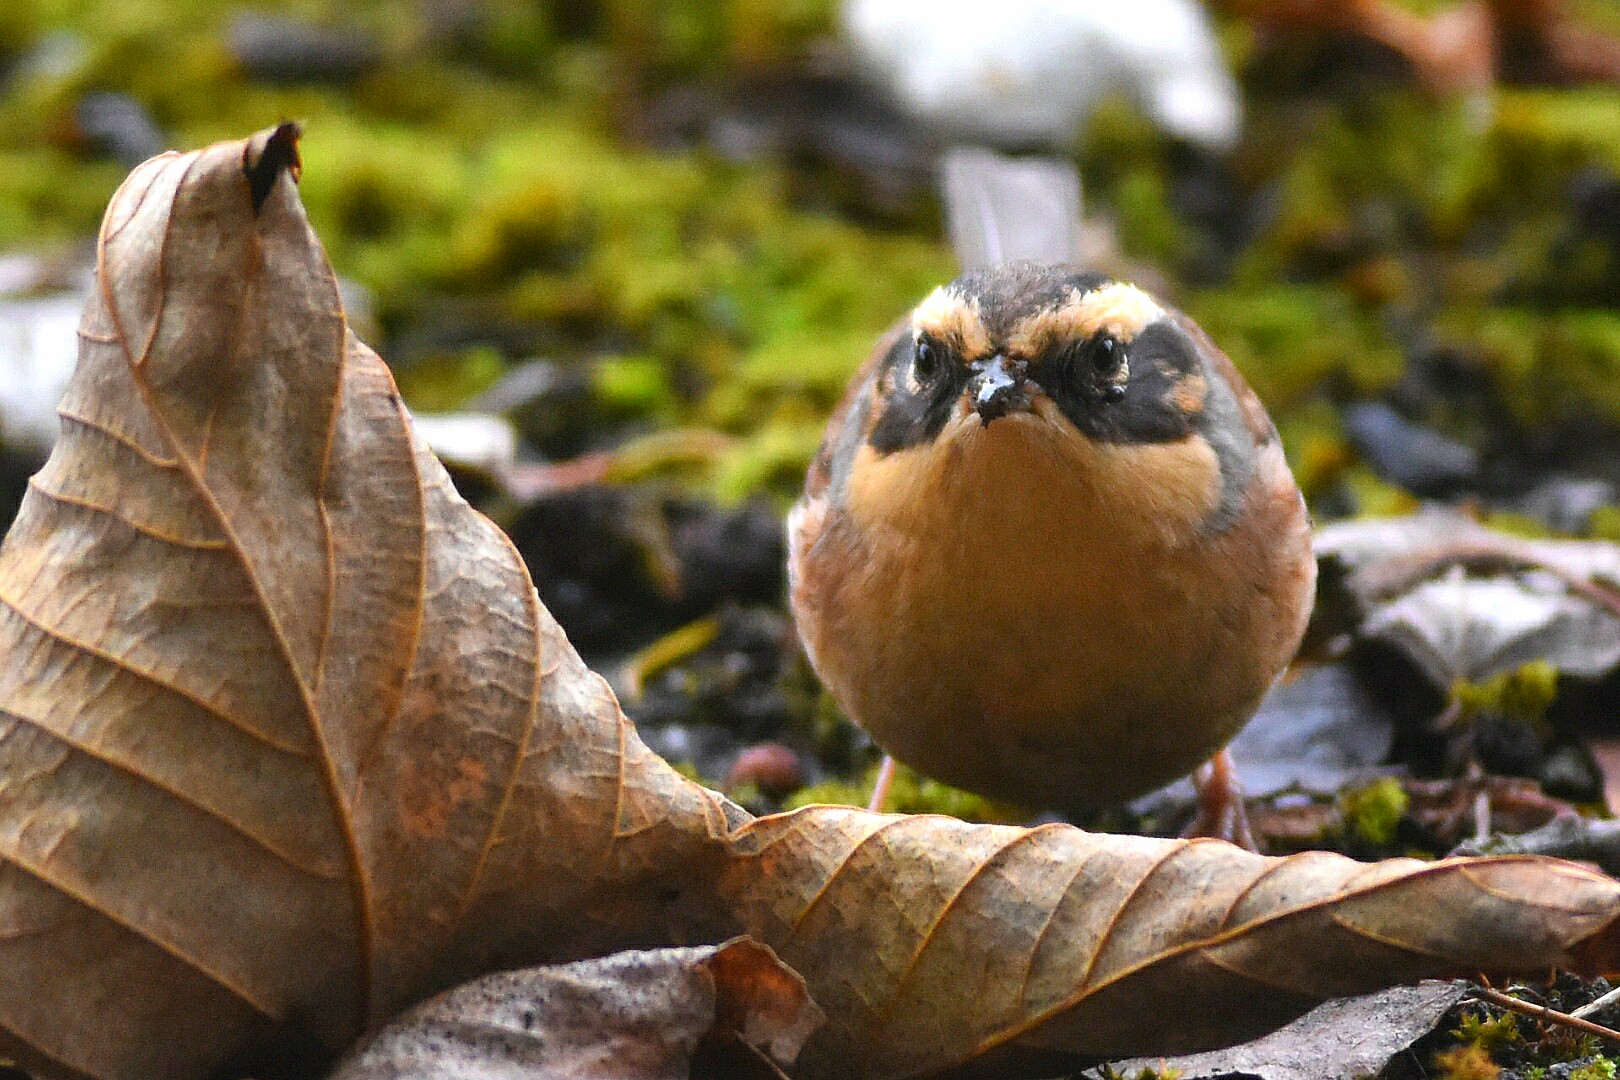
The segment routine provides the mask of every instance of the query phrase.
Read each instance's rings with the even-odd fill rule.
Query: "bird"
[[[812,668],[848,715],[894,758],[948,784],[1034,808],[1079,816],[1142,794],[1193,771],[1200,790],[1198,830],[1253,846],[1226,746],[1293,658],[1312,607],[1316,571],[1307,509],[1266,410],[1226,355],[1193,320],[1134,284],[1069,263],[1015,260],[975,267],[930,293],[882,337],[832,416],[788,524],[789,605]]]

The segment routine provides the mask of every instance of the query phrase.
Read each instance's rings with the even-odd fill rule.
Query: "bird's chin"
[[[948,439],[963,444],[964,449],[974,446],[1012,445],[1057,437],[1061,430],[1057,425],[1063,421],[1050,401],[1038,398],[1027,407],[1016,409],[988,421],[966,404],[960,404],[942,433]]]

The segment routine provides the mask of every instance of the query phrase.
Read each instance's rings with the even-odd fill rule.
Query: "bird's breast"
[[[844,508],[853,556],[812,615],[828,639],[816,644],[823,675],[877,740],[898,757],[947,780],[982,789],[1041,790],[1040,774],[1064,790],[1051,792],[1052,805],[1095,804],[1120,793],[1107,789],[1113,773],[1132,789],[1163,774],[1166,780],[1195,765],[1230,737],[1291,653],[1301,606],[1298,557],[1256,552],[1260,538],[1253,528],[1210,532],[1205,527],[1220,508],[1221,478],[1216,452],[1199,436],[1158,444],[1094,444],[1047,417],[1026,414],[982,426],[974,419],[956,421],[929,445],[881,456],[863,447],[852,470]],[[1098,798],[1068,798],[1063,791],[1089,785]]]

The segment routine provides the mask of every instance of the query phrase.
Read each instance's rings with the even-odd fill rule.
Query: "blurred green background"
[[[805,77],[839,55],[831,0],[580,0],[361,0],[340,5],[309,0],[240,8],[199,0],[13,0],[0,10],[0,250],[56,250],[89,236],[126,166],[115,137],[87,130],[79,107],[89,92],[117,92],[147,111],[168,144],[188,148],[293,118],[305,122],[303,198],[340,274],[369,289],[375,310],[368,331],[419,411],[460,407],[532,356],[567,365],[590,402],[577,419],[529,425],[530,446],[550,459],[623,446],[619,475],[660,475],[726,502],[766,490],[782,505],[795,491],[826,414],[877,333],[952,269],[927,175],[927,146],[901,147],[899,173],[841,157],[802,129],[803,101],[845,123]],[[1488,98],[1432,96],[1388,59],[1331,49],[1312,37],[1263,48],[1251,23],[1224,13],[1220,38],[1244,86],[1248,117],[1241,145],[1219,161],[1157,134],[1128,99],[1110,99],[1074,135],[1089,214],[1111,231],[1116,265],[1167,291],[1227,349],[1272,409],[1317,513],[1330,516],[1406,505],[1404,492],[1361,462],[1341,423],[1343,405],[1377,399],[1478,452],[1479,476],[1458,482],[1506,506],[1551,463],[1607,474],[1620,402],[1620,88],[1500,86]],[[244,16],[283,16],[352,50],[315,75],[254,67],[239,40]],[[1575,6],[1593,26],[1620,29],[1620,9],[1603,1]],[[759,146],[741,151],[715,135],[741,116]],[[1617,514],[1603,511],[1591,527],[1620,536]]]
[[[302,197],[341,277],[359,287],[351,309],[419,414],[469,409],[503,416],[520,436],[518,470],[460,469],[462,490],[513,534],[546,601],[588,659],[607,670],[654,749],[717,780],[749,745],[778,738],[806,752],[778,789],[857,770],[870,752],[796,659],[783,609],[781,519],[845,383],[881,331],[954,270],[932,177],[939,142],[852,79],[832,0],[365,0],[224,5],[208,0],[13,0],[0,6],[0,259],[36,258],[43,270],[0,306],[51,286],[53,263],[82,266],[105,203],[132,163],[164,146],[190,148],[294,119],[304,123]],[[1468,93],[1434,93],[1392,50],[1320,26],[1268,32],[1235,0],[1215,12],[1220,45],[1242,88],[1246,125],[1229,154],[1197,148],[1162,134],[1126,94],[1104,98],[1065,149],[1083,174],[1088,231],[1103,269],[1140,281],[1186,309],[1231,355],[1270,408],[1317,519],[1399,512],[1441,498],[1515,532],[1620,537],[1620,85],[1512,76]],[[1572,0],[1566,7],[1586,30],[1620,34],[1620,8],[1606,0]],[[39,451],[0,449],[0,496],[14,500]],[[1412,2],[1400,8],[1429,14],[1455,5]],[[749,775],[734,792],[773,786]]]

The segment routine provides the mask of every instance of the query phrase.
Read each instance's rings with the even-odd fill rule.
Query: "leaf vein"
[[[24,724],[75,751],[165,793],[184,805],[222,824],[291,868],[307,876],[323,880],[341,880],[341,875],[306,865],[271,841],[231,818],[223,811],[205,803],[178,788],[142,771],[134,764],[81,740],[72,738],[40,719],[9,708],[0,708],[0,715]]]
[[[96,899],[51,877],[48,872],[14,850],[0,850],[0,859],[10,864],[54,890],[154,948],[176,959],[184,966],[202,976],[271,1021],[279,1023],[285,1019],[271,1007],[221,973],[214,970],[173,943],[167,941],[151,930],[98,903]]]
[[[82,415],[68,411],[65,407],[58,407],[57,412],[58,417],[79,425],[109,439],[134,453],[155,468],[167,471],[178,471],[181,467],[178,458],[165,458],[155,455],[126,434],[112,428],[101,422]]]
[[[266,732],[227,712],[218,705],[180,686],[173,684],[113,653],[90,644],[47,624],[39,617],[25,609],[17,600],[0,591],[0,605],[11,611],[41,634],[67,647],[108,664],[133,677],[190,703],[272,750],[298,758],[308,758],[307,748],[276,739]]]
[[[29,487],[54,502],[90,511],[108,517],[137,533],[164,544],[196,551],[223,551],[226,546],[222,539],[192,539],[164,532],[152,526],[128,517],[117,509],[87,499],[69,495],[45,486],[37,474],[29,479]]]

